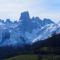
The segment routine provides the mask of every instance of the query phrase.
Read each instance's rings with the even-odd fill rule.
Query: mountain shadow
[[[59,54],[60,56],[60,34],[56,34],[58,35],[53,35],[53,36],[47,39],[35,42],[32,46],[33,52],[37,54]]]

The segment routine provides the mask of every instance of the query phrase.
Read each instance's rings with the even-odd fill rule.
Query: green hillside
[[[6,59],[4,60],[38,60],[37,55],[22,55],[18,56]]]

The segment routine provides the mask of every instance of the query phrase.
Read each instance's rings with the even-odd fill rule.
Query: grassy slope
[[[37,58],[38,60],[37,55],[22,55],[18,56],[6,59],[7,60],[37,60]]]

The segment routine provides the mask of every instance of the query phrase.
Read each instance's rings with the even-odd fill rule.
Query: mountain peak
[[[50,19],[44,18],[42,22],[42,26],[44,26],[44,25],[53,23],[54,25],[54,22]]]
[[[29,18],[29,12],[27,11],[23,12],[22,11],[20,18],[20,20],[29,20],[30,16]]]
[[[50,23],[55,23],[50,19],[44,18],[43,22]]]

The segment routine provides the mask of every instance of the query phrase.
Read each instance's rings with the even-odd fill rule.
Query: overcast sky
[[[20,16],[20,13],[24,11],[29,11],[31,18],[33,16],[37,16],[41,18],[41,19],[45,18],[49,18],[55,21],[59,21],[60,19],[60,0],[0,0],[0,18],[5,20],[5,19],[9,18],[13,20],[18,20]]]

